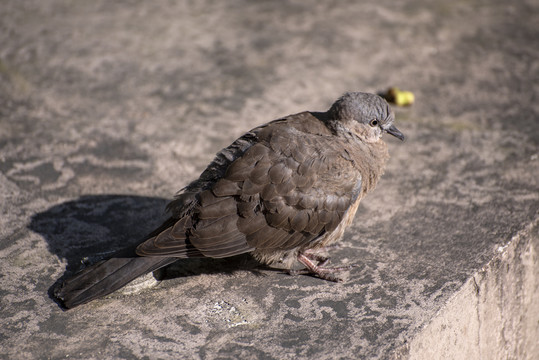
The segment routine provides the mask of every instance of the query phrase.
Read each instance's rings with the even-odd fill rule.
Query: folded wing
[[[182,215],[175,224],[141,244],[137,249],[137,254],[144,256],[184,257],[226,257],[261,249],[287,250],[305,246],[327,232],[333,231],[343,219],[347,210],[359,195],[361,187],[361,176],[346,150],[347,146],[343,141],[326,132],[317,119],[308,113],[302,113],[287,119],[282,119],[253,130],[257,138],[243,152],[223,167],[221,176],[207,183],[195,196],[189,211],[179,211]]]

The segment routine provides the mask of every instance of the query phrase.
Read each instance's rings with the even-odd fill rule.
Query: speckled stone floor
[[[536,220],[539,208],[539,93],[538,4],[534,1],[371,1],[265,2],[243,1],[93,2],[9,0],[0,3],[0,357],[12,359],[47,358],[273,359],[386,358],[410,341],[472,274],[494,257],[514,235]],[[64,313],[49,297],[49,288],[65,274],[75,271],[84,257],[92,262],[143,236],[166,217],[163,212],[167,199],[201,172],[217,151],[254,126],[291,113],[324,110],[346,90],[378,92],[396,85],[416,93],[415,106],[396,109],[398,127],[409,137],[405,144],[388,138],[391,157],[386,173],[375,192],[363,200],[352,228],[332,255],[333,263],[356,263],[346,283],[336,284],[258,267],[247,255],[227,260],[181,262],[168,269],[158,284],[150,277],[120,293]]]

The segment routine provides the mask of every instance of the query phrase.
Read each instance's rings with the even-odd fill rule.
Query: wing
[[[320,125],[318,119],[312,117],[298,122],[296,118],[278,121],[259,128],[256,134],[257,141],[228,165],[218,180],[208,184],[207,188],[198,192],[193,210],[155,237],[140,245],[137,251],[139,255],[190,257],[194,256],[225,257],[261,249],[285,250],[308,245],[312,241],[324,234],[333,231],[343,219],[347,210],[359,195],[361,188],[361,177],[347,151],[346,142],[330,134],[311,130]],[[300,127],[299,122],[309,129],[305,130]]]

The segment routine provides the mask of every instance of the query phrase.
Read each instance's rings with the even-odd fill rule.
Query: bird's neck
[[[383,175],[386,163],[389,157],[387,146],[381,139],[375,142],[366,142],[356,139],[352,144],[356,151],[354,151],[354,162],[355,166],[361,174],[362,178],[362,193],[368,193],[374,189],[380,177]]]
[[[312,115],[325,124],[326,127],[333,133],[350,144],[352,150],[352,156],[354,160],[354,165],[358,170],[362,177],[362,192],[365,193],[372,191],[375,187],[377,182],[384,172],[385,165],[389,157],[387,147],[381,138],[369,140],[362,139],[342,125],[341,121],[335,121],[329,112],[311,112]]]

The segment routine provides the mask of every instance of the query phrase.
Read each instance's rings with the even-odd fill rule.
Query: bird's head
[[[329,124],[336,132],[345,135],[354,135],[367,142],[374,142],[379,140],[384,132],[388,133],[402,140],[406,137],[393,125],[394,119],[394,115],[386,101],[378,95],[368,93],[354,92],[347,92],[333,104],[328,112],[329,118]]]

